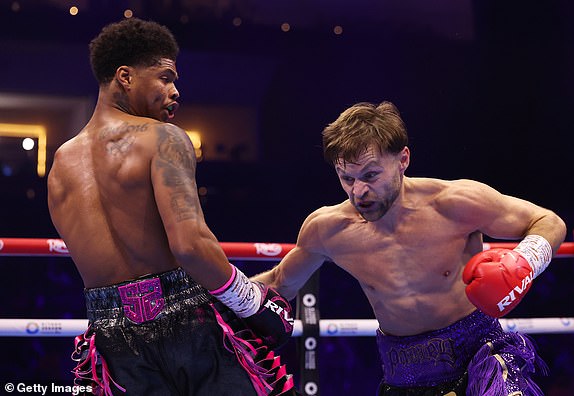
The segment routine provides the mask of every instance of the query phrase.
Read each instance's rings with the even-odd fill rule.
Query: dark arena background
[[[303,219],[314,209],[342,201],[345,196],[332,169],[322,159],[320,135],[323,127],[354,102],[391,100],[399,107],[410,134],[411,165],[406,175],[449,179],[468,178],[484,182],[508,194],[518,196],[554,210],[566,221],[569,230],[566,242],[571,242],[574,223],[573,153],[574,127],[574,3],[570,1],[416,0],[31,0],[0,0],[0,238],[59,238],[49,218],[46,200],[46,176],[58,146],[78,132],[91,115],[98,88],[89,66],[88,43],[105,24],[131,16],[158,21],[173,30],[182,50],[177,63],[182,106],[173,120],[199,141],[197,179],[206,221],[221,242],[294,242]],[[39,318],[84,319],[85,313],[81,279],[69,257],[1,257],[0,319]],[[316,350],[320,395],[375,395],[381,373],[374,337],[320,337]],[[73,337],[5,337],[0,337],[0,390],[9,383],[71,385]],[[574,267],[572,258],[555,259],[510,318],[574,318],[573,289]],[[355,280],[329,262],[321,270],[319,280],[320,317],[324,318],[372,319],[371,309]],[[574,395],[574,334],[552,332],[531,334],[550,368],[550,376],[535,378],[548,396]],[[300,385],[302,343],[295,336],[281,352]],[[270,267],[273,262],[237,261],[237,265],[250,275]],[[29,133],[35,146],[23,149],[26,126],[44,127]],[[43,147],[38,130],[44,130],[47,140]],[[99,235],[85,235],[97,244]]]

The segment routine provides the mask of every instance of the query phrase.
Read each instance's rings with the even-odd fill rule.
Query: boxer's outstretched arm
[[[289,300],[293,299],[311,276],[324,262],[330,260],[323,251],[320,241],[320,236],[317,232],[317,223],[319,219],[315,212],[308,217],[303,224],[299,233],[296,245],[281,261],[279,264],[269,271],[259,274],[250,279],[261,282],[275,289],[283,296]]]

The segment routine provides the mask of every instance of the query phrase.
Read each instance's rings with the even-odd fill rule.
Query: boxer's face
[[[381,153],[378,149],[371,147],[363,152],[354,163],[339,161],[335,168],[342,186],[348,196],[351,203],[366,221],[376,221],[383,217],[388,211],[397,198],[400,192],[404,173],[409,161],[409,150],[405,147],[399,154]]]
[[[175,63],[173,60],[162,58],[157,64],[150,67],[142,67],[132,68],[133,80],[131,84],[130,101],[130,105],[135,115],[153,118],[160,121],[167,122],[173,118],[179,105],[176,101],[179,97],[179,93],[175,86],[175,81],[178,77]]]

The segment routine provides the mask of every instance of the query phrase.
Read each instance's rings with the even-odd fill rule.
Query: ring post
[[[301,370],[300,380],[302,395],[307,396],[316,396],[320,395],[319,384],[318,351],[320,335],[319,288],[319,270],[315,272],[301,289],[297,295],[296,316],[302,323],[302,333],[297,344]]]

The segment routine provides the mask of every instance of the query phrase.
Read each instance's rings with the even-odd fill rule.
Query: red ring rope
[[[68,257],[69,253],[65,244],[62,239],[26,238],[0,238],[0,256],[59,256]],[[221,242],[220,245],[229,259],[242,259],[276,261],[284,257],[296,245],[287,243],[259,243],[237,242]],[[559,258],[574,257],[574,242],[565,242],[559,248],[554,258]],[[484,249],[497,248],[506,248],[513,249],[518,243],[506,243],[495,242],[484,244]]]
[[[68,250],[63,240],[59,239],[29,238],[0,238],[0,256],[60,256],[65,257],[69,256]],[[256,243],[234,242],[221,242],[220,245],[229,259],[271,260],[277,261],[286,255],[296,245],[283,243]]]

